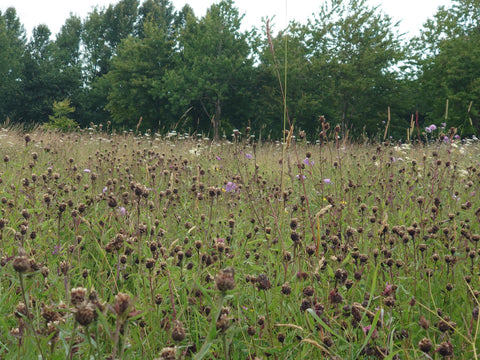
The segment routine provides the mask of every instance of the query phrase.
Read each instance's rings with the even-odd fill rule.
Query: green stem
[[[74,327],[72,331],[70,340],[69,349],[67,357],[69,359],[73,359],[73,347],[75,336],[76,331],[78,324],[76,321],[74,324]]]
[[[26,323],[30,328],[35,340],[35,342],[40,353],[42,359],[46,359],[41,346],[40,341],[33,325],[27,296],[23,278],[23,273],[19,272],[19,276],[20,284],[22,295],[24,301],[26,313]]]

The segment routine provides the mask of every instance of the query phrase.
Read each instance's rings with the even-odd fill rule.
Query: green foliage
[[[191,13],[186,16],[184,26],[179,35],[179,45],[181,52],[177,54],[177,63],[174,69],[166,74],[164,83],[172,105],[177,107],[182,113],[191,107],[196,118],[193,122],[201,125],[194,130],[208,129],[211,120],[213,127],[213,137],[218,138],[222,118],[228,118],[229,110],[228,104],[236,102],[245,103],[249,95],[248,73],[252,70],[252,60],[249,56],[250,52],[248,41],[249,34],[240,32],[241,16],[233,5],[233,1],[229,0],[220,2],[211,6],[204,17],[199,20]]]
[[[371,133],[381,120],[385,120],[386,109],[393,101],[398,77],[395,68],[403,58],[399,36],[394,31],[394,26],[389,17],[375,8],[368,7],[365,0],[338,1],[333,0],[325,3],[310,25],[310,31],[312,35],[310,46],[313,56],[312,60],[314,69],[319,75],[319,82],[326,91],[327,98],[322,103],[329,104],[327,113],[332,118],[340,121],[344,134],[348,129],[358,136],[365,125]]]
[[[305,130],[312,135],[318,133],[318,128],[320,124],[316,121],[320,114],[325,114],[326,110],[322,103],[323,90],[322,85],[312,79],[318,79],[319,75],[312,66],[311,52],[306,42],[309,37],[308,27],[292,22],[286,31],[282,31],[271,40],[274,51],[272,54],[268,38],[264,37],[259,56],[260,63],[257,68],[256,80],[258,93],[255,98],[255,104],[258,111],[252,122],[255,128],[264,128],[264,135],[280,139],[283,128],[283,101],[277,76],[278,69],[282,86],[286,91],[288,110],[288,115],[296,128]],[[285,59],[285,49],[288,53]],[[285,72],[287,76],[285,85]]]
[[[441,7],[433,18],[426,22],[420,36],[412,41],[417,50],[416,63],[419,68],[420,105],[427,117],[427,122],[436,123],[447,122],[448,126],[457,127],[463,135],[479,134],[480,130],[480,105],[478,101],[480,93],[480,37],[479,26],[480,2],[476,0],[454,0],[449,8]],[[446,105],[448,100],[448,110]]]
[[[24,53],[26,43],[24,31],[17,16],[14,8],[8,8],[3,15],[0,11],[0,121],[5,121],[8,117],[13,120],[18,118],[19,111],[24,105],[20,99],[24,89],[23,85],[19,80],[22,76],[25,66],[23,62],[22,55]]]
[[[49,122],[45,123],[44,126],[45,129],[52,129],[61,131],[65,132],[74,130],[78,125],[73,119],[69,118],[69,115],[75,111],[75,108],[71,106],[69,98],[58,102],[54,100],[53,107],[53,115],[49,115]]]
[[[284,87],[289,118],[296,132],[305,131],[309,140],[317,140],[322,125],[316,120],[323,114],[333,125],[341,124],[341,135],[359,139],[367,138],[382,140],[385,135],[405,139],[413,113],[419,112],[420,126],[446,122],[464,136],[476,134],[480,131],[479,30],[480,4],[478,0],[456,0],[448,7],[440,7],[432,19],[427,20],[419,37],[407,43],[398,32],[398,26],[377,7],[370,7],[365,0],[327,0],[306,24],[291,22],[285,30],[272,27],[270,41],[264,29],[241,30],[242,18],[233,0],[215,2],[203,17],[197,18],[189,5],[177,11],[170,0],[123,0],[105,7],[96,7],[84,19],[71,15],[54,38],[46,25],[37,25],[29,42],[13,7],[0,14],[0,118],[28,125],[47,122],[52,112],[51,103],[69,98],[76,109],[71,118],[81,125],[112,123],[116,129],[132,129],[142,117],[142,127],[162,132],[173,130],[206,133],[216,138],[235,129],[250,126],[253,134],[276,139],[282,136],[284,112],[280,86]],[[387,108],[390,108],[390,121],[386,134]]]
[[[167,18],[170,23],[162,26],[157,23],[148,22],[144,23],[143,38],[128,37],[119,46],[117,55],[113,58],[111,71],[104,76],[104,80],[109,84],[108,103],[106,107],[112,115],[113,123],[125,128],[133,128],[142,117],[142,128],[170,128],[173,122],[172,117],[168,112],[166,96],[163,91],[157,91],[163,84],[165,72],[172,68],[172,61],[174,42],[167,40],[167,33],[163,32],[164,27],[172,27],[172,20]]]

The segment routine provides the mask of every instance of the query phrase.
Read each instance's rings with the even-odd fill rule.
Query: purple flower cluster
[[[235,183],[230,181],[225,185],[225,191],[228,192],[233,192],[235,191],[237,187]]]
[[[435,124],[431,124],[431,125],[425,128],[425,130],[427,133],[431,133],[433,131],[437,130],[437,126]]]
[[[308,166],[312,166],[314,165],[314,161],[309,159],[310,158],[306,158],[303,160],[303,164],[307,165]]]

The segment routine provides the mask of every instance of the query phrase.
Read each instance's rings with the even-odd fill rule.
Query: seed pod
[[[184,340],[186,336],[185,329],[181,321],[175,320],[174,323],[171,336],[174,341],[180,342]]]
[[[16,272],[20,273],[24,273],[30,271],[31,269],[30,260],[25,256],[17,256],[13,261],[13,268]]]

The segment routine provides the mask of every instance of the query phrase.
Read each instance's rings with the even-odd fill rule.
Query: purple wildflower
[[[430,130],[433,131],[437,130],[437,126],[434,124],[433,124],[429,126]]]
[[[365,336],[367,336],[371,329],[371,325],[366,325],[368,326],[362,327],[362,330]],[[378,338],[378,332],[376,328],[375,328],[372,333],[371,338],[374,339]]]
[[[430,132],[432,131],[430,127],[425,127],[425,131],[428,133],[432,133]]]
[[[52,250],[52,255],[54,255],[60,252],[61,248],[59,245],[55,245],[53,251]]]
[[[108,191],[108,187],[106,186],[105,186],[102,191],[103,195],[104,194]]]
[[[302,174],[300,174],[296,175],[297,180],[298,179],[302,179],[305,180],[306,178],[306,176]]]
[[[233,182],[229,181],[225,186],[225,191],[228,192],[232,192],[236,190],[236,184]]]
[[[460,139],[460,137],[457,133],[454,137],[454,139],[458,139],[456,140]]]
[[[331,183],[331,179],[330,178],[327,178],[323,179],[323,182],[326,184],[330,184]]]
[[[390,284],[387,282],[384,289],[382,293],[383,296],[388,296],[392,294],[394,290],[393,288],[393,284]]]
[[[217,156],[216,155],[216,160],[220,161],[221,159],[221,157]]]
[[[119,207],[117,210],[117,211],[120,216],[124,216],[126,215],[126,211],[125,207],[121,206],[123,207]]]
[[[307,165],[308,166],[312,166],[314,165],[314,161],[309,159],[310,158],[306,158],[303,160],[303,164]]]
[[[91,170],[87,168],[83,170],[83,172],[90,173],[91,171]]]
[[[249,153],[246,153],[245,155],[247,159],[251,159],[252,157],[253,156]]]

